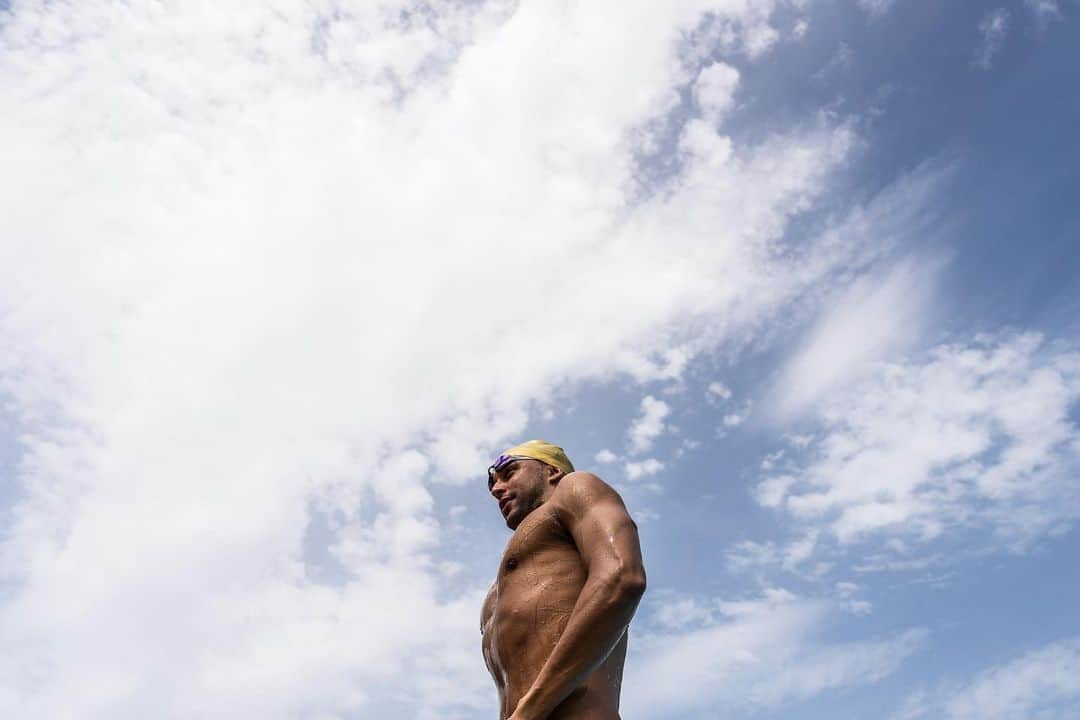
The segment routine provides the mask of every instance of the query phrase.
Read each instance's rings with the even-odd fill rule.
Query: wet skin
[[[645,578],[636,528],[617,493],[595,475],[577,472],[565,475],[533,459],[517,462],[498,475],[491,490],[509,527],[514,530],[503,555],[495,582],[483,604],[481,622],[483,655],[499,692],[501,720],[617,720],[628,625],[644,589]]]

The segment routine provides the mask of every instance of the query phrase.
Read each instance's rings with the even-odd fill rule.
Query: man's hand
[[[506,720],[536,720],[532,718],[527,718],[524,714],[520,713],[515,709],[514,713]]]
[[[545,720],[545,716],[541,716],[531,709],[530,704],[530,695],[526,693],[518,702],[512,714],[506,720]]]

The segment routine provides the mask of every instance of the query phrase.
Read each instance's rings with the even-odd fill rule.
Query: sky
[[[1080,282],[1079,4],[1073,0],[693,0],[572,3],[499,0],[0,1],[0,5],[0,616],[0,716],[24,718],[482,719],[497,715],[497,695],[480,657],[479,608],[510,534],[486,489],[485,468],[502,448],[536,436],[562,444],[578,468],[598,473],[619,491],[639,526],[649,586],[631,626],[621,714],[632,719],[1070,720],[1080,716]]]

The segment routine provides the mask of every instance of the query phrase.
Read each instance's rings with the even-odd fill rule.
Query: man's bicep
[[[644,575],[644,571],[637,528],[618,493],[594,476],[581,479],[568,495],[567,524],[588,570],[627,571]]]

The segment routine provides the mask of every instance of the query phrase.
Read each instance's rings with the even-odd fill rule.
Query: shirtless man
[[[495,583],[484,601],[481,622],[483,656],[500,694],[500,720],[619,720],[619,699],[629,624],[646,586],[637,530],[618,494],[595,474],[575,471],[561,448],[536,439],[505,451],[489,469],[489,488],[509,528],[514,531],[503,554]]]

